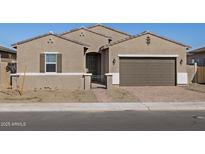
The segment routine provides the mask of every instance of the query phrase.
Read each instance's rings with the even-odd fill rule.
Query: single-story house
[[[205,47],[203,47],[201,48],[195,49],[188,52],[187,55],[187,63],[188,65],[192,65],[196,62],[198,66],[205,66]]]
[[[12,45],[17,51],[17,74],[14,74],[16,82],[23,80],[24,82],[25,89],[45,88],[74,89],[90,89],[90,82],[99,82],[104,83],[109,87],[112,85],[128,86],[169,85],[176,85],[187,84],[186,57],[186,51],[192,47],[189,46],[147,31],[134,36],[103,25],[98,24],[93,26],[85,28],[83,27],[59,34],[49,33],[16,43]]]

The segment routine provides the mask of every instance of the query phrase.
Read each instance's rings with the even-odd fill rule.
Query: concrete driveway
[[[119,87],[127,91],[136,97],[138,101],[143,102],[203,102],[201,101],[205,102],[205,93],[201,92],[194,91],[187,88],[189,87],[186,86],[131,86],[127,87]]]

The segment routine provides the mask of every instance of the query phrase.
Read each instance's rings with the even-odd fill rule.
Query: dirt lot
[[[205,93],[205,84],[201,84],[193,83],[195,84],[191,84],[187,86],[187,89],[199,92],[201,92]]]
[[[192,85],[193,84],[186,86],[143,86],[115,87],[113,89],[109,90],[101,89],[102,90],[97,89],[95,90],[94,88],[94,92],[99,102],[205,102],[205,85],[200,85],[198,84]]]
[[[30,91],[25,91],[21,97],[17,91],[8,90],[4,91],[6,90],[3,91],[0,91],[0,102],[41,102],[97,102],[97,100],[93,92],[92,91],[76,90],[71,91],[71,90],[46,90]]]
[[[128,91],[121,88],[115,88],[108,90],[108,96],[111,97],[112,101],[117,102],[137,102],[139,101],[135,95],[132,95],[134,94],[128,92]]]
[[[104,89],[92,89],[92,90],[96,97],[99,103],[100,102],[138,102],[137,97],[136,97],[132,94],[128,92],[128,91],[121,88],[114,87],[114,88],[108,90]]]
[[[10,103],[19,102],[198,102],[205,101],[205,85],[191,84],[192,85],[184,86],[147,86],[115,87],[111,89],[107,90],[103,88],[98,88],[86,91],[84,90],[52,90],[46,89],[48,90],[26,91],[21,97],[17,91],[7,90],[0,90],[0,102],[6,102]]]
[[[205,101],[205,86],[199,85],[189,85],[187,86],[142,86],[126,87],[122,87],[123,89],[136,96],[140,102],[200,102]]]

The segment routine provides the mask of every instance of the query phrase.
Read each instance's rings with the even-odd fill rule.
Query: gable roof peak
[[[97,23],[96,26],[103,26],[103,24],[99,23]]]
[[[54,34],[54,32],[53,31],[49,31],[48,34]]]
[[[99,26],[100,26],[104,28],[117,32],[128,36],[132,36],[130,34],[120,31],[110,27],[106,26],[102,24],[95,24],[95,25],[87,27],[89,29]]]
[[[109,36],[107,36],[103,34],[93,31],[86,27],[82,26],[82,27],[70,30],[71,31],[67,31],[59,34],[60,36],[73,32],[80,30],[85,30],[92,33],[105,37],[111,39],[111,37]]]
[[[84,26],[82,26],[78,29],[85,29],[87,27]]]
[[[186,47],[188,49],[192,48],[191,47],[191,46],[183,44],[174,40],[167,38],[163,36],[161,36],[152,32],[148,31],[145,31],[136,35],[133,35],[129,37],[124,38],[120,40],[118,40],[109,44],[103,46],[102,49],[105,48],[109,47],[110,46],[114,46],[112,45],[118,44],[125,41],[139,37],[143,35],[149,34],[162,39],[169,41],[182,46]]]
[[[67,38],[63,36],[62,36],[52,33],[48,32],[50,33],[48,33],[41,35],[31,38],[18,42],[11,45],[13,48],[16,48],[16,46],[27,42],[32,41],[36,39],[37,39],[51,35],[65,40],[78,44],[84,46],[89,47],[89,45],[84,43],[82,43],[82,42]]]
[[[150,34],[155,34],[153,33],[149,30],[146,30],[142,32],[137,35]]]

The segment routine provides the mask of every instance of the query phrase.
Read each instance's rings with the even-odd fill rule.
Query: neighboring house
[[[2,46],[0,44],[0,61],[3,62],[11,62],[16,60],[16,51]]]
[[[10,72],[11,72],[9,68],[9,66],[13,66],[12,68],[16,67],[15,66],[16,58],[16,51],[2,46],[0,46],[0,88],[6,88],[10,87]],[[12,72],[15,73],[15,71]]]
[[[195,83],[203,83],[204,85],[205,81],[205,47],[201,47],[203,48],[200,48],[187,52],[187,61],[188,73],[190,74],[191,78],[188,80]],[[193,64],[197,63],[196,64],[196,65]]]
[[[188,65],[192,65],[196,62],[198,66],[205,66],[205,47],[201,47],[203,48],[199,48],[188,52],[187,55],[187,63]]]
[[[25,89],[43,88],[76,89],[90,89],[90,76],[93,82],[106,83],[105,75],[113,77],[110,84],[126,86],[135,85],[174,85],[187,84],[186,59],[186,50],[190,48],[189,46],[183,44],[149,32],[144,32],[136,36],[132,36],[123,32],[101,25],[97,25],[86,28],[81,28],[58,34],[50,33],[29,39],[13,44],[12,46],[17,49],[17,73],[18,77],[16,80],[23,78],[25,79]]]

